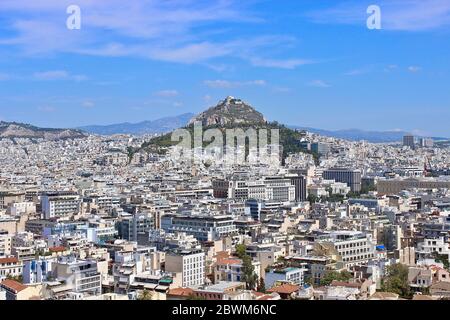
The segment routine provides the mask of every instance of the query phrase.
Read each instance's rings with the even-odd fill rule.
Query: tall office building
[[[415,149],[415,137],[412,135],[405,135],[403,138],[403,145],[406,146],[410,147],[411,149]]]
[[[263,182],[266,188],[266,199],[277,201],[286,202],[290,202],[295,200],[295,187],[291,183],[290,179],[282,177],[276,176],[271,177],[265,177]]]
[[[338,182],[346,183],[348,187],[350,187],[352,192],[361,192],[361,171],[357,170],[342,168],[335,168],[333,169],[328,169],[323,172],[323,178],[329,180],[334,180]]]
[[[298,202],[302,202],[306,201],[307,197],[306,179],[304,176],[297,174],[289,174],[285,176],[285,177],[290,179],[291,183],[295,188],[295,201]]]

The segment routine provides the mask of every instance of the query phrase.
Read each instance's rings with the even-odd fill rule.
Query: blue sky
[[[157,0],[128,1],[118,0],[1,0],[0,5],[0,119],[53,127],[73,127],[91,124],[106,124],[126,121],[134,122],[190,112],[200,112],[228,95],[239,97],[250,103],[270,119],[285,123],[327,129],[406,130],[421,135],[450,136],[450,0],[377,0],[333,1],[311,0]],[[370,30],[366,27],[367,7],[372,4],[379,5],[382,15],[382,30]],[[67,30],[66,25],[66,7],[76,3],[81,9],[81,30]]]

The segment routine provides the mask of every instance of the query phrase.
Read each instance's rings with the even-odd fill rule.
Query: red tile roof
[[[49,250],[49,251],[54,252],[63,252],[67,250],[64,246],[58,246],[54,247],[50,247]]]
[[[13,263],[17,263],[20,261],[15,257],[9,257],[7,258],[0,258],[0,264]]]
[[[341,281],[333,280],[331,284],[329,285],[336,287],[340,287],[355,288],[359,288],[363,285],[360,283],[354,283]]]
[[[177,288],[169,290],[167,294],[169,295],[178,296],[183,296],[188,297],[194,294],[194,290],[190,288],[183,288],[179,287],[181,288]]]
[[[8,279],[7,279],[0,283],[1,286],[17,293],[27,288],[27,286],[26,286],[21,283],[14,280]]]
[[[281,294],[291,294],[298,291],[300,287],[298,285],[294,285],[285,283],[279,286],[271,288],[272,289],[267,290],[267,292],[275,292]]]
[[[224,258],[222,259],[218,259],[217,263],[215,264],[220,265],[231,265],[235,264],[237,265],[242,264],[242,260],[238,259],[228,258]]]

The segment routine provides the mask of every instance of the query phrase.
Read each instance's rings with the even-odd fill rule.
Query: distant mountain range
[[[78,129],[93,134],[105,135],[122,134],[132,134],[136,135],[145,134],[157,134],[170,132],[176,129],[184,126],[194,117],[194,113],[186,113],[178,116],[166,117],[151,121],[144,121],[137,123],[127,123],[129,122],[107,125],[93,125],[76,128]]]
[[[353,129],[339,130],[333,131],[306,127],[294,126],[287,126],[290,128],[300,130],[305,130],[311,133],[319,134],[319,135],[342,139],[352,141],[357,141],[364,140],[373,143],[386,143],[397,142],[402,141],[404,135],[411,134],[404,131],[366,131],[358,129]],[[430,137],[434,140],[448,140],[447,138],[439,137]]]
[[[104,135],[123,134],[158,134],[167,133],[190,124],[196,121],[201,121],[203,126],[218,125],[238,124],[266,122],[264,116],[246,103],[238,99],[231,97],[227,97],[215,106],[197,115],[191,113],[187,113],[177,116],[161,118],[153,121],[145,121],[137,123],[123,123],[107,125],[102,126],[98,125],[85,126],[77,128],[88,133]],[[291,129],[303,130],[320,135],[353,141],[358,141],[363,140],[374,143],[389,143],[402,141],[403,136],[409,133],[404,131],[368,131],[357,129],[335,130],[328,130],[306,127],[295,125],[286,126]],[[439,137],[431,137],[435,140],[448,140],[447,138]]]
[[[84,137],[88,134],[111,135],[116,134],[131,134],[135,135],[146,134],[163,134],[172,132],[173,130],[191,125],[196,121],[201,121],[204,127],[213,126],[247,126],[253,124],[269,124],[264,116],[247,103],[239,99],[229,96],[216,105],[197,115],[190,113],[186,113],[176,116],[166,117],[151,121],[144,121],[137,123],[131,123],[127,122],[108,125],[94,125],[79,127],[75,129],[63,129],[39,128],[28,124],[0,121],[0,138],[36,138],[53,139],[80,138]],[[320,135],[353,141],[358,141],[363,140],[374,143],[385,143],[398,142],[402,141],[403,136],[409,133],[402,131],[368,131],[357,129],[339,130],[333,131],[293,125],[288,125],[285,129],[303,130]],[[437,141],[450,139],[441,137],[431,137]]]
[[[40,138],[50,140],[52,140],[82,138],[87,135],[80,130],[68,129],[40,128],[32,125],[14,122],[8,122],[0,121],[0,138],[30,138],[38,139]]]

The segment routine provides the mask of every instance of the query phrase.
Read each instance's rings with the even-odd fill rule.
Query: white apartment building
[[[424,259],[428,257],[435,252],[439,254],[440,255],[444,255],[448,257],[449,260],[450,256],[450,252],[449,243],[445,242],[445,239],[442,237],[438,238],[428,238],[424,239],[424,241],[418,244],[418,249],[417,247],[416,254],[418,259]]]
[[[323,236],[323,240],[319,239],[319,243],[329,246],[338,253],[346,267],[363,264],[368,262],[375,257],[375,241],[373,241],[371,234],[367,234],[357,231],[349,231],[344,230],[340,231],[333,231]]]
[[[36,207],[35,203],[31,202],[19,202],[15,203],[12,203],[8,208],[8,213],[13,216],[17,216],[27,214],[31,214],[36,213]]]
[[[165,261],[165,271],[173,273],[181,273],[181,283],[182,287],[192,287],[199,286],[204,284],[205,276],[205,254],[203,251],[194,249],[195,250],[177,250],[166,254]]]
[[[161,228],[166,232],[170,233],[183,232],[189,235],[193,235],[198,241],[211,241],[219,239],[229,235],[237,233],[237,229],[231,216],[227,215],[189,214],[166,214],[161,219]]]
[[[15,257],[9,257],[5,258],[0,258],[0,279],[4,279],[5,278],[9,275],[14,277],[21,276],[22,274],[23,268],[23,264]]]
[[[56,279],[60,281],[65,281],[67,285],[72,291],[82,293],[90,293],[96,295],[101,294],[102,290],[102,276],[98,269],[97,262],[93,260],[77,260],[72,258],[68,258],[52,263],[52,272]]]
[[[8,256],[11,254],[12,242],[12,236],[7,234],[0,234],[0,257]]]
[[[75,193],[71,192],[56,192],[52,193],[46,193],[41,196],[42,211],[45,219],[55,218],[68,217],[79,214],[81,201],[79,196]]]

